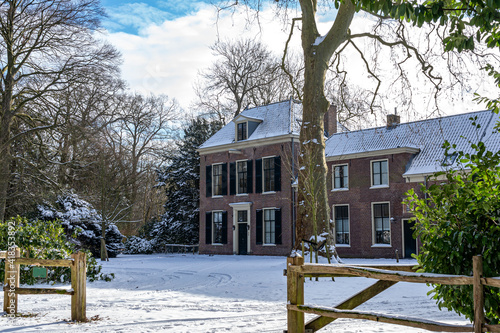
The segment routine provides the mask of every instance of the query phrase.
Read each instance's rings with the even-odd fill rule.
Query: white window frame
[[[391,210],[391,206],[390,201],[386,201],[382,202],[371,202],[371,213],[372,235],[372,247],[392,247],[392,231]],[[378,204],[387,204],[388,206],[388,210],[389,214],[388,218],[389,222],[389,229],[390,235],[389,240],[390,240],[389,244],[380,243],[376,243],[376,229],[375,225],[374,206],[374,205]]]
[[[349,190],[349,165],[348,163],[344,163],[342,164],[338,164],[332,165],[332,191],[345,191]],[[335,168],[338,167],[343,167],[341,166],[345,166],[347,171],[347,186],[338,188],[335,187]]]
[[[220,165],[221,167],[221,184],[222,182],[222,176],[223,178],[222,171],[222,165],[225,163],[214,163],[216,164],[212,164],[212,197],[221,197],[224,195],[220,194],[215,194],[215,188],[214,167]],[[222,183],[221,185],[221,193],[222,191]]]
[[[244,160],[237,160],[236,163],[236,195],[248,195],[248,189],[251,184],[248,184],[248,177],[247,179],[247,183],[246,192],[240,193],[239,190],[239,176],[238,167],[238,163],[243,162],[248,163],[248,159]],[[246,168],[248,168],[248,164],[246,164]],[[245,171],[248,172],[248,171],[249,170]]]
[[[370,189],[387,188],[389,187],[389,180],[390,176],[389,167],[389,163],[388,159],[377,159],[379,160],[374,160],[370,161]],[[383,161],[387,162],[387,184],[374,185],[373,172],[373,164],[376,162],[383,162]]]
[[[216,213],[220,213],[221,221],[220,220],[221,226],[221,232],[222,230],[222,226],[223,220],[222,222],[223,211],[221,210],[215,210],[213,211],[212,212],[212,245],[224,245],[221,243],[215,242],[215,235],[216,231],[215,224],[215,219],[214,217]],[[222,239],[222,234],[221,237]]]
[[[337,207],[340,207],[347,206],[348,213],[348,217],[349,235],[349,244],[338,244],[335,242],[336,243],[335,246],[338,247],[351,247],[352,237],[351,239],[351,235],[350,216],[351,216],[350,209],[350,204],[336,204],[332,206],[333,218],[333,220],[335,224],[335,230],[336,228],[335,208]],[[335,241],[336,239],[336,234],[335,235]],[[335,232],[336,233],[336,229]]]
[[[235,124],[235,140],[236,142],[243,141],[247,140],[249,135],[248,134],[248,121],[241,121],[236,123]],[[238,140],[238,125],[244,123],[246,127],[246,135],[245,139]]]
[[[263,194],[267,194],[276,193],[274,189],[270,191],[266,191],[265,188],[265,179],[266,181],[265,172],[265,162],[263,162],[267,159],[272,159],[273,167],[273,172],[272,176],[274,179],[274,158],[277,156],[275,155],[271,156],[262,157],[262,192]],[[274,188],[276,188],[276,185],[274,185]],[[276,181],[276,179],[273,180]]]
[[[263,243],[262,241],[263,246],[276,246],[276,214],[274,217],[274,222],[275,226],[274,231],[275,236],[274,243],[266,243],[266,221],[265,217],[266,213],[265,212],[266,210],[270,210],[274,211],[274,215],[275,213],[276,207],[268,207],[262,209],[262,230],[263,234],[262,237]]]

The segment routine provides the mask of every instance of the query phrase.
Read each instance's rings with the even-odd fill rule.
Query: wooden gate
[[[76,321],[86,321],[86,254],[82,252],[75,253],[71,255],[71,259],[47,260],[43,259],[21,258],[19,248],[12,252],[4,251],[0,251],[0,260],[5,260],[4,302],[3,310],[9,315],[16,315],[18,311],[18,294],[48,294],[71,295],[71,320]],[[45,288],[33,288],[19,287],[20,283],[20,265],[46,266],[49,267],[70,267],[71,271],[71,289]]]
[[[484,286],[500,287],[500,277],[488,278],[483,277],[482,256],[473,257],[473,276],[464,276],[423,273],[416,273],[410,265],[375,265],[371,266],[335,264],[331,265],[313,264],[304,264],[304,260],[301,256],[287,257],[287,296],[288,302],[287,309],[288,333],[315,332],[338,318],[345,318],[369,320],[418,328],[432,331],[455,332],[500,332],[500,325],[489,325],[485,323],[484,314]],[[353,309],[400,281],[405,282],[441,284],[446,285],[473,285],[474,299],[474,325],[453,325],[416,318],[393,316],[362,311],[353,311]],[[376,283],[334,307],[316,307],[304,305],[304,277],[351,277],[353,276],[379,279]],[[309,322],[304,323],[304,313],[310,313],[320,315]]]

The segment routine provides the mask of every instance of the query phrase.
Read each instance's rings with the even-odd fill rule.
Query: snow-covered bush
[[[0,249],[7,249],[11,243],[8,238],[9,224],[14,226],[14,232],[15,244],[22,249],[22,257],[41,259],[64,259],[69,258],[71,254],[77,251],[75,244],[67,239],[66,232],[60,221],[50,221],[30,220],[21,217],[17,217],[0,224]],[[40,280],[33,277],[29,266],[22,266],[21,271],[21,283],[32,285],[41,282],[56,282],[69,283],[71,280],[70,267],[48,267],[48,278]],[[102,266],[98,264],[95,259],[89,251],[85,251],[87,259],[87,277],[90,282],[101,280],[109,281],[114,278],[114,274],[105,274],[101,273]],[[0,264],[0,281],[4,281],[5,267],[5,262],[3,259]]]
[[[102,217],[90,203],[81,199],[74,193],[68,193],[59,196],[53,205],[48,203],[37,206],[39,214],[38,218],[44,220],[50,220],[59,219],[68,236],[76,234],[76,237],[69,237],[75,244],[79,248],[87,249],[96,257],[100,257],[100,242],[102,231]],[[123,247],[122,241],[123,236],[114,223],[108,223],[106,230],[106,247],[110,258],[116,257]]]
[[[148,240],[140,237],[135,236],[131,236],[129,237],[128,237],[125,243],[125,248],[124,253],[127,254],[148,254],[153,253],[153,247],[151,241]]]

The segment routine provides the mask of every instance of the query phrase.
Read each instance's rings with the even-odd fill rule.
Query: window
[[[237,193],[239,194],[243,194],[248,193],[247,180],[247,166],[248,162],[246,161],[241,161],[237,162]]]
[[[334,206],[335,225],[336,231],[336,244],[341,244],[348,245],[350,244],[349,221],[349,214],[348,205],[342,206]]]
[[[276,192],[281,191],[281,156],[276,156],[274,157],[268,157],[261,159],[255,160],[255,175],[256,179],[255,184],[255,193],[272,192]]]
[[[261,245],[278,245],[282,244],[282,228],[281,221],[282,221],[280,208],[266,208],[256,210],[256,244]]]
[[[458,155],[458,153],[456,152],[454,152],[450,154],[446,153],[445,157],[442,163],[442,166],[451,166],[455,161]]]
[[[348,165],[338,165],[334,166],[334,184],[333,188],[336,189],[347,189],[348,187]]]
[[[213,215],[212,219],[213,221],[213,243],[220,244],[224,242],[222,240],[223,236],[223,222],[222,211],[217,211],[212,213]]]
[[[264,209],[264,243],[267,244],[274,244],[276,243],[275,239],[276,239],[275,209]]]
[[[374,236],[374,244],[390,244],[391,242],[390,222],[389,209],[389,203],[381,203],[379,204],[373,204],[373,213],[374,229],[375,233]]]
[[[217,164],[219,165],[213,165],[212,169],[213,187],[213,195],[215,196],[219,195],[223,195],[223,190],[222,192],[223,186],[223,179],[222,164]]]
[[[373,161],[372,164],[372,186],[388,185],[388,162],[387,160],[383,160],[381,161]]]
[[[264,192],[268,192],[273,191],[275,190],[274,181],[275,183],[274,170],[274,158],[264,158],[263,161],[264,191]]]
[[[237,141],[246,140],[247,138],[247,123],[245,122],[241,123],[238,123],[237,126]]]

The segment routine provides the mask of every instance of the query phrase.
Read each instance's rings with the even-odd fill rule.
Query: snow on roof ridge
[[[477,113],[490,112],[494,113],[493,112],[492,110],[483,110],[479,111],[475,111],[457,114],[444,116],[433,118],[424,119],[401,123],[398,124],[397,127],[402,126],[410,125],[414,124],[427,122],[441,120],[456,117],[475,114]],[[345,134],[354,134],[358,132],[369,131],[373,130],[382,129],[384,130],[387,129],[386,125],[382,125],[384,126],[373,127],[362,129],[354,130],[350,130],[346,132],[338,132],[331,135],[331,137],[336,135]]]

